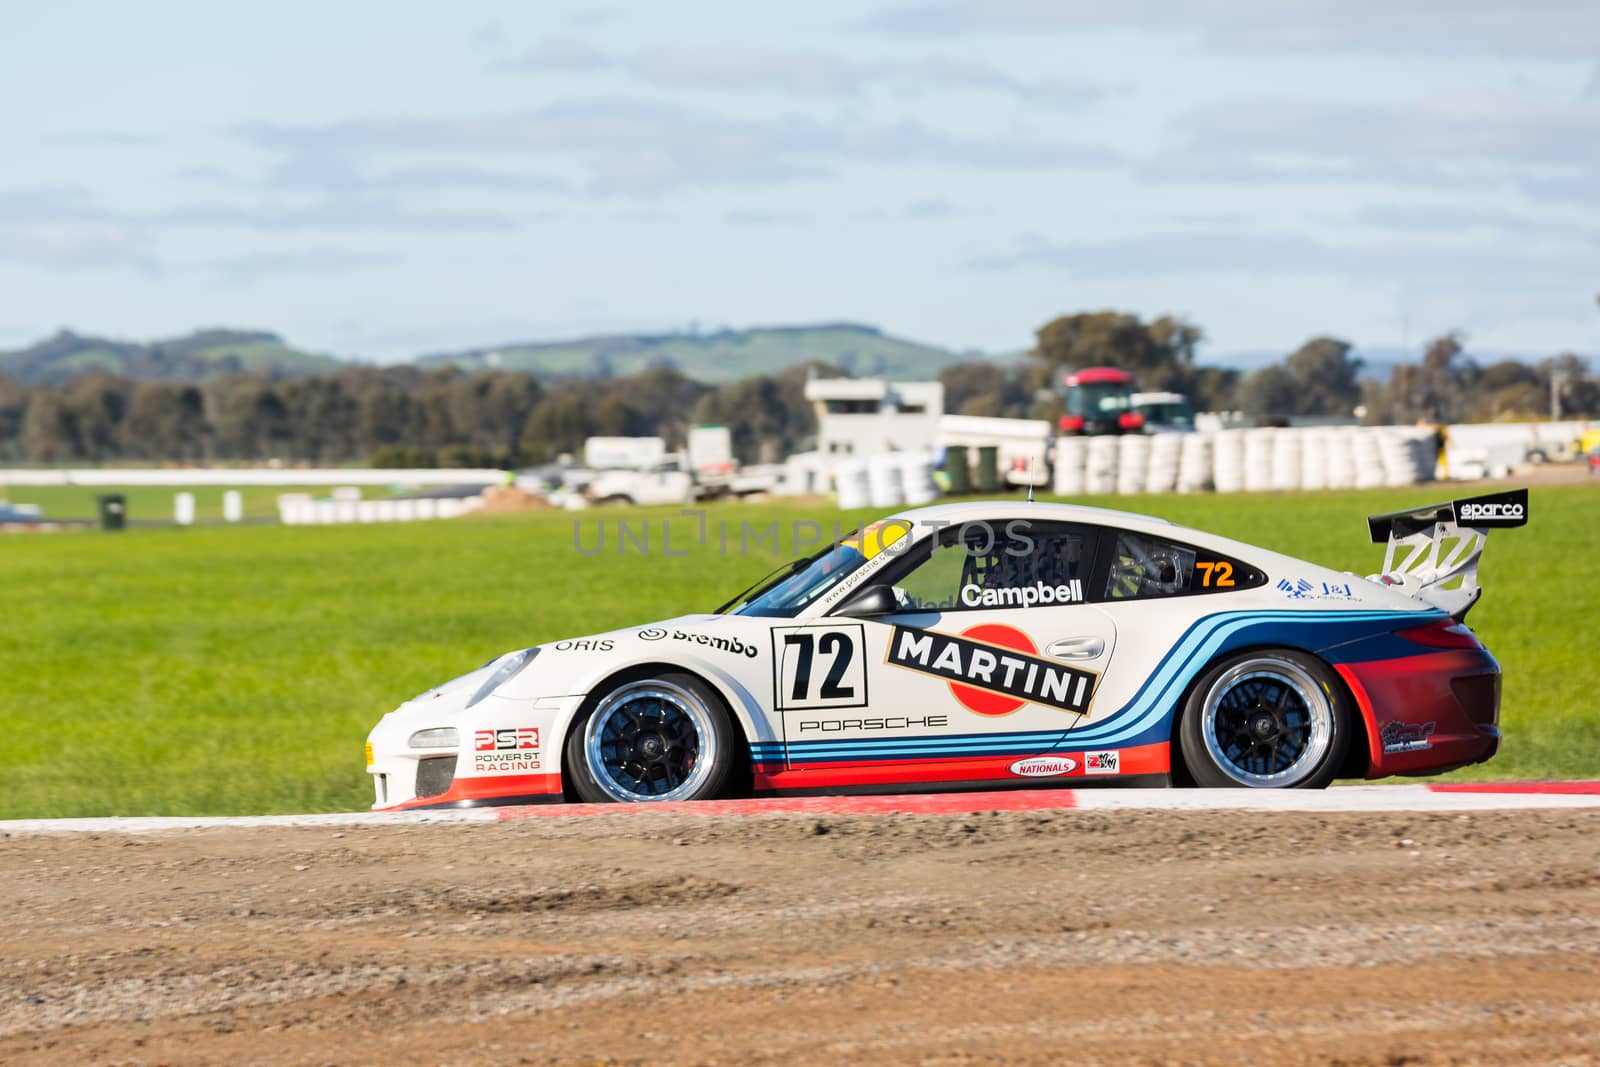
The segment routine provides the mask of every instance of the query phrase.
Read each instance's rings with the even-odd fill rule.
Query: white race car
[[[1369,519],[1373,540],[1389,544],[1383,572],[1367,579],[1143,515],[1021,501],[948,504],[899,513],[785,567],[716,611],[520,649],[406,702],[378,722],[366,745],[379,810],[574,800],[652,802],[787,792],[903,791],[1110,780],[1270,788],[1327,786],[1334,778],[1431,773],[1490,758],[1498,748],[1499,666],[1462,620],[1479,595],[1475,569],[1489,528],[1527,522],[1527,491],[1519,490]]]

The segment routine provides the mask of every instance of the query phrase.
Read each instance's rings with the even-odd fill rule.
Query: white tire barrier
[[[1088,440],[1085,470],[1085,493],[1092,495],[1108,495],[1116,492],[1119,453],[1118,438],[1107,436],[1096,436]]]
[[[1184,436],[1195,436],[1168,433],[1151,436],[1150,456],[1145,478],[1144,493],[1166,493],[1174,491],[1178,482]]]
[[[1352,451],[1354,474],[1353,485],[1358,488],[1370,488],[1384,485],[1386,481],[1382,447],[1377,433],[1359,432],[1354,435]]]
[[[1271,492],[1414,485],[1434,480],[1439,457],[1436,434],[1425,428],[1341,426],[1233,429],[1181,434],[1062,437],[1054,442],[1052,487],[1055,494],[1067,498],[1116,494]],[[931,461],[921,454],[892,453],[866,460],[855,458],[839,462],[835,474],[840,507],[892,507],[930,503],[938,493],[931,480]]]
[[[1230,493],[1242,491],[1245,486],[1245,432],[1241,430],[1224,430],[1216,433],[1213,438],[1213,484],[1218,493]]]
[[[1271,474],[1271,488],[1275,491],[1291,491],[1300,487],[1302,469],[1302,434],[1293,430],[1277,430],[1274,435]]]
[[[939,490],[933,476],[934,464],[932,456],[924,451],[902,454],[900,469],[905,505],[915,507],[933,503],[939,497]]]
[[[868,465],[865,460],[855,459],[847,459],[836,464],[834,474],[838,505],[842,509],[853,509],[869,507],[871,500]]]
[[[876,508],[897,508],[905,505],[905,496],[900,455],[896,453],[883,453],[872,457],[867,463],[869,505]]]
[[[332,500],[318,500],[304,493],[291,493],[278,496],[279,520],[286,525],[357,524],[453,518],[477,509],[482,505],[482,497],[360,500],[346,499]]]
[[[1182,441],[1176,489],[1180,493],[1206,492],[1213,490],[1214,439],[1213,435],[1196,433],[1180,435]]]
[[[1086,491],[1086,469],[1088,449],[1087,439],[1075,436],[1058,438],[1055,449],[1053,490],[1059,496],[1074,497],[1083,495]]]
[[[1152,446],[1152,438],[1144,434],[1127,434],[1118,438],[1118,450],[1116,492],[1122,495],[1132,495],[1144,491],[1148,476],[1148,470]]]
[[[1244,490],[1251,492],[1269,491],[1273,486],[1273,452],[1278,431],[1273,428],[1257,428],[1244,431]]]

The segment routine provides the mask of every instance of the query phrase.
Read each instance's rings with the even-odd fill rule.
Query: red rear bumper
[[[1365,720],[1369,749],[1369,777],[1436,773],[1491,758],[1499,749],[1498,715],[1500,692],[1499,665],[1485,649],[1448,649],[1395,659],[1336,665],[1337,670],[1350,689]]]

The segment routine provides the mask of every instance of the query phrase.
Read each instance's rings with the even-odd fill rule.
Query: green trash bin
[[[112,532],[124,530],[126,521],[126,511],[125,496],[121,494],[105,494],[97,497],[101,530]]]
[[[955,496],[971,493],[971,481],[968,448],[963,445],[950,445],[945,450],[945,470],[949,481],[948,490],[949,494]]]
[[[998,446],[980,446],[977,450],[977,460],[974,479],[977,491],[981,493],[990,494],[997,492],[999,488],[998,453]]]

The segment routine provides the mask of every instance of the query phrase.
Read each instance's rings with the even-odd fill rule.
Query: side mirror
[[[832,613],[836,616],[858,618],[893,614],[901,609],[897,598],[890,586],[882,585],[869,585],[850,598]]]

